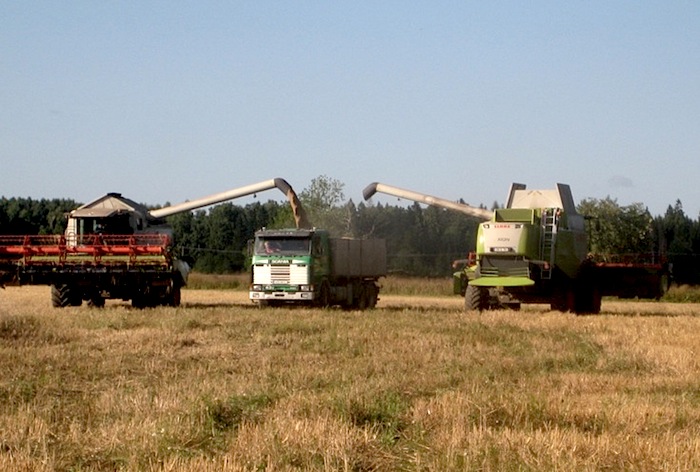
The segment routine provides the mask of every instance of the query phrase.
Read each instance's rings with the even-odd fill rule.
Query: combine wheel
[[[470,311],[482,311],[488,307],[489,297],[488,289],[476,286],[468,285],[465,292],[465,310]]]
[[[567,284],[558,287],[552,296],[552,300],[550,305],[552,310],[564,313],[569,312],[575,312],[576,302],[576,294],[572,285],[567,283]]]
[[[145,294],[136,294],[132,299],[132,307],[137,309],[150,308],[154,307],[160,304],[160,300],[151,295]]]
[[[138,295],[140,296],[134,296],[131,301],[132,307],[137,309],[141,309],[146,307],[145,297]]]
[[[167,296],[165,305],[173,307],[177,307],[180,306],[181,300],[181,287],[178,285],[173,285],[173,286]]]
[[[80,295],[69,285],[64,284],[60,285],[51,285],[51,295],[52,307],[61,308],[69,306],[80,306],[82,302]]]
[[[90,307],[99,308],[103,308],[105,305],[105,298],[98,294],[94,294],[88,301],[88,306]]]
[[[574,311],[577,315],[594,314],[599,314],[601,307],[601,296],[600,291],[595,284],[588,283],[584,283],[576,290]]]

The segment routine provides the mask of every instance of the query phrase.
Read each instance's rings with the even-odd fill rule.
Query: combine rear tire
[[[574,312],[578,315],[595,314],[599,314],[601,307],[601,296],[600,291],[595,284],[585,283],[580,286],[576,292]]]

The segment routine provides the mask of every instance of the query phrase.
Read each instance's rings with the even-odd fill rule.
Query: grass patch
[[[677,286],[679,285],[673,285],[663,297],[663,301],[678,303],[700,303],[700,287],[685,285]]]
[[[700,468],[696,439],[700,433],[699,366],[696,360],[700,321],[689,304],[672,315],[635,316],[640,306],[616,301],[614,315],[605,304],[602,316],[579,317],[530,306],[514,311],[463,312],[459,304],[428,296],[390,297],[371,312],[251,307],[243,294],[224,289],[219,293],[185,290],[182,306],[137,310],[117,304],[100,309],[51,309],[40,289],[29,287],[0,293],[0,308],[13,314],[0,316],[0,432],[0,470],[206,470],[692,470]],[[655,312],[671,305],[658,303]]]
[[[246,273],[230,274],[206,274],[197,272],[193,272],[188,275],[187,288],[193,290],[243,290],[247,291],[250,281],[250,274]]]
[[[408,416],[410,402],[398,392],[388,391],[373,395],[345,398],[337,404],[337,408],[341,417],[348,421],[354,426],[362,429],[366,429],[378,435],[381,444],[385,446],[394,445],[401,437],[403,431],[409,423]]]

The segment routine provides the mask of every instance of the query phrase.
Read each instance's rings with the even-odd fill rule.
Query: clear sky
[[[613,197],[623,206],[641,201],[656,217],[680,199],[687,215],[696,219],[700,211],[700,1],[591,1],[362,1],[36,1],[0,2],[0,197],[71,198],[84,203],[112,191],[148,204],[174,203],[282,176],[299,191],[321,174],[343,182],[346,197],[360,203],[364,186],[375,181],[474,204],[504,203],[510,182],[523,182],[530,188],[552,188],[558,182],[571,184],[575,199]],[[257,198],[283,200],[276,191]]]

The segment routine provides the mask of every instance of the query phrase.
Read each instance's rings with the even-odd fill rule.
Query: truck
[[[51,302],[54,307],[80,306],[84,300],[91,306],[103,307],[106,299],[120,299],[131,302],[136,309],[161,305],[179,306],[181,297],[181,288],[186,285],[191,262],[175,254],[172,228],[166,223],[166,217],[274,188],[283,192],[289,199],[297,225],[306,225],[306,216],[292,187],[284,179],[276,178],[159,209],[150,209],[118,193],[109,193],[68,213],[65,233],[58,235],[0,235],[0,285],[49,285],[51,290]]]
[[[548,303],[553,310],[583,314],[599,314],[602,296],[659,299],[667,289],[670,274],[668,266],[662,258],[654,254],[603,260],[590,253],[588,238],[584,217],[577,212],[570,187],[564,184],[557,184],[555,189],[541,190],[529,190],[524,184],[512,183],[505,207],[492,211],[385,184],[373,182],[364,189],[363,196],[367,200],[378,192],[464,213],[482,220],[478,225],[476,247],[463,261],[463,269],[454,274],[454,291],[465,297],[465,309],[478,311],[505,307],[519,309],[522,303]]]
[[[366,310],[376,306],[380,289],[378,280],[386,275],[386,245],[383,239],[332,238],[327,230],[312,228],[285,229],[277,230],[263,228],[256,232],[252,247],[251,269],[250,300],[260,306],[295,305],[326,307],[337,305],[346,309]]]

